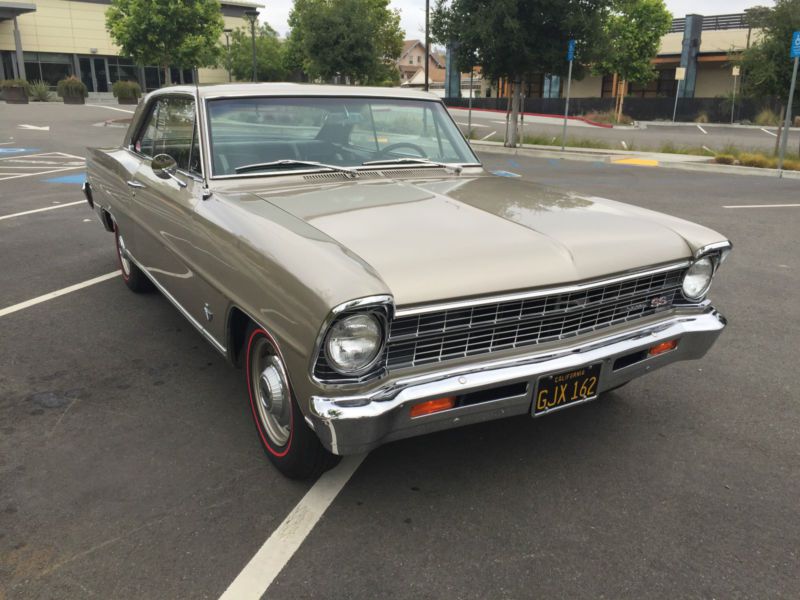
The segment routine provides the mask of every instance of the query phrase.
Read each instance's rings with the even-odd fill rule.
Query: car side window
[[[157,128],[156,126],[158,117],[159,103],[156,103],[148,116],[146,124],[142,129],[139,137],[134,144],[135,151],[149,157],[154,156],[154,146],[157,134]]]
[[[195,119],[195,105],[193,99],[185,96],[169,96],[158,99],[140,136],[134,147],[137,151],[149,157],[164,153],[175,159],[178,168],[186,171],[200,173],[200,158]]]

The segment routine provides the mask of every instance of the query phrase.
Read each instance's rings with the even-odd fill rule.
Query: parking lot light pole
[[[223,31],[225,35],[226,41],[227,63],[227,67],[229,82],[232,82],[231,62],[230,43],[230,35],[233,30],[231,29],[224,29]]]
[[[257,82],[257,63],[255,31],[255,26],[259,15],[259,11],[254,9],[249,9],[243,12],[245,17],[250,23],[252,43],[252,81]]]
[[[426,0],[425,5],[425,53],[426,53],[424,69],[425,83],[424,88],[425,92],[429,91],[429,73],[430,51],[429,21],[429,8],[430,0]]]

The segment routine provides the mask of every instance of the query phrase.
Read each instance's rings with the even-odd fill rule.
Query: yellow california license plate
[[[596,364],[543,377],[539,379],[533,399],[533,417],[539,416],[577,404],[595,399],[598,394],[598,386],[602,363]]]

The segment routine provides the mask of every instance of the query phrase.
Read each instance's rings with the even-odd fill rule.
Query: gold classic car
[[[363,452],[389,441],[498,418],[524,415],[537,417],[586,402],[669,363],[703,357],[726,324],[706,298],[713,276],[732,246],[722,234],[678,218],[600,198],[559,192],[526,181],[487,173],[439,99],[426,93],[393,89],[279,84],[171,87],[150,94],[138,108],[121,147],[90,150],[85,197],[115,241],[123,280],[135,293],[157,288],[225,358],[244,370],[255,429],[269,459],[288,477],[305,478],[321,472],[340,455]]]

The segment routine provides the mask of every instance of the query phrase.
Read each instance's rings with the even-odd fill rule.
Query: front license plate
[[[533,417],[540,416],[550,412],[593,399],[597,397],[599,381],[602,363],[587,366],[539,378],[533,404]]]

